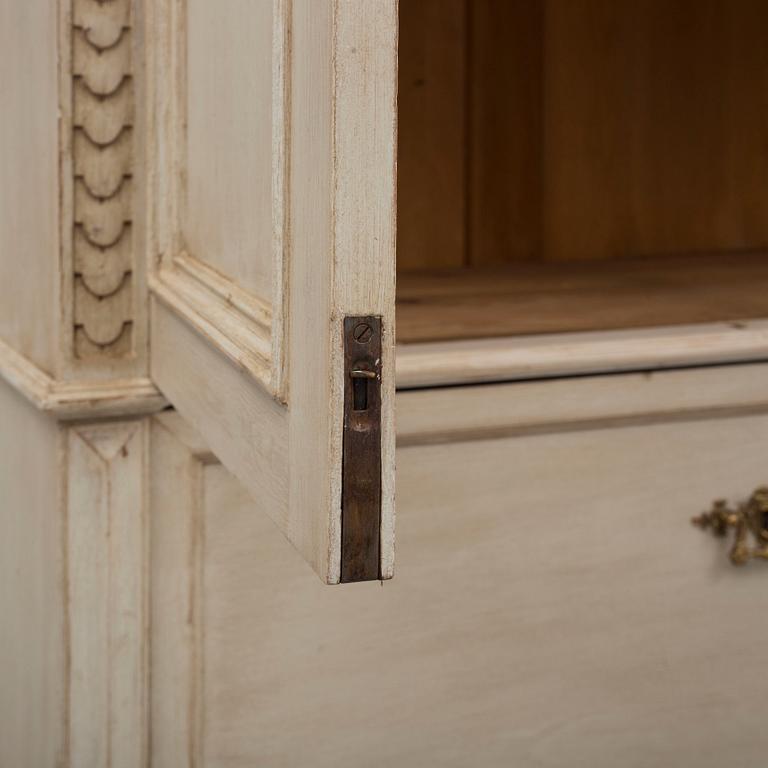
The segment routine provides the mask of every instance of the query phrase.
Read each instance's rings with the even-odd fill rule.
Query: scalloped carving
[[[116,90],[121,84],[126,75],[131,73],[131,57],[130,34],[122,35],[116,46],[102,50],[95,47],[88,41],[84,30],[76,27],[73,31],[73,74],[77,75],[82,78],[89,90],[94,94],[107,95]]]
[[[75,179],[75,223],[82,228],[87,239],[91,244],[105,248],[117,246],[126,226],[130,224],[131,206],[131,193],[130,180],[126,179],[115,194],[107,198],[94,197],[81,179]]]
[[[132,196],[134,95],[132,71],[131,0],[73,0],[72,53],[72,137],[74,206],[72,228],[74,299],[74,350],[77,358],[122,357],[132,353],[133,310]]]
[[[119,44],[123,35],[130,29],[130,3],[125,0],[73,0],[73,26],[82,30],[89,44],[99,50],[111,49]]]
[[[89,242],[81,228],[76,228],[75,233],[75,275],[80,278],[89,291],[96,296],[106,297],[114,293],[125,281],[131,270],[132,242],[130,228],[113,248],[98,247]]]
[[[90,341],[97,346],[107,346],[113,343],[120,337],[124,325],[131,322],[132,305],[131,296],[131,280],[128,274],[118,290],[106,297],[97,296],[90,291],[81,278],[76,278],[75,284],[76,304],[75,325],[80,328]],[[104,304],[109,304],[109,312],[103,313]]]
[[[74,169],[75,178],[81,180],[93,196],[103,198],[113,196],[130,176],[132,168],[132,128],[125,128],[111,144],[104,146],[86,146],[90,141],[82,130],[75,128],[73,139]]]
[[[100,147],[105,147],[115,142],[122,132],[129,129],[133,122],[133,107],[134,103],[132,81],[130,77],[124,77],[116,89],[107,96],[101,96],[92,92],[87,86],[84,79],[76,78],[73,87],[73,105],[74,125],[94,144]]]

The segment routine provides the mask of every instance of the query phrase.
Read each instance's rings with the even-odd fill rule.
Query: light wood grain
[[[685,0],[618,3],[609,0],[549,1],[546,6],[544,185],[544,257],[554,259],[588,259],[637,254],[721,250],[761,247],[768,241],[768,198],[764,193],[768,156],[762,127],[768,108],[768,9],[764,3],[747,0],[732,2]]]
[[[467,218],[466,201],[467,172],[466,151],[467,134],[466,107],[468,70],[467,51],[467,0],[405,0],[399,4],[399,50],[398,91],[399,134],[398,153],[398,210],[397,259],[399,269],[434,266],[461,266],[465,263]]]
[[[768,283],[768,253],[749,253],[614,261],[595,264],[527,264],[493,270],[436,271],[401,275],[398,284],[398,343],[498,336],[589,331],[728,321],[768,317],[768,294],[759,287]]]
[[[466,104],[468,185],[466,189],[466,204],[468,220],[468,245],[465,264],[479,266],[524,261],[537,257],[541,251],[543,121],[545,92],[543,62],[546,45],[543,20],[545,4],[538,0],[466,0],[470,54]]]
[[[443,54],[453,39],[453,59],[430,71],[419,99],[406,78],[401,84],[400,215],[405,228],[400,238],[401,268],[456,267],[456,241],[466,224],[464,265],[485,265],[532,260],[571,261],[765,247],[768,240],[766,200],[763,181],[768,170],[768,152],[763,141],[768,73],[766,7],[757,0],[690,0],[627,2],[598,0],[466,0],[461,11],[443,2],[440,24],[418,2],[404,3],[401,20],[403,78],[418,70],[421,56]],[[459,193],[462,167],[466,185]],[[463,62],[465,83],[458,83]]]

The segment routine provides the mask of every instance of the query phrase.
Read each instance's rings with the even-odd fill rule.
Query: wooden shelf
[[[398,275],[397,298],[397,343],[409,343],[508,336],[611,330],[733,321],[768,317],[768,251],[678,257],[664,256],[633,260],[523,264],[495,269],[461,269],[407,272]]]

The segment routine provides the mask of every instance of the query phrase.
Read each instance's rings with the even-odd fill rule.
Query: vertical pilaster
[[[148,595],[147,480],[149,427],[146,419],[78,425],[67,428],[66,447],[66,564],[67,606],[69,766],[136,768],[147,765],[148,733]]]

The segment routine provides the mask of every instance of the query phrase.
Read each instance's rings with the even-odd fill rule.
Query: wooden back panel
[[[768,111],[768,6],[755,0],[687,0],[624,2],[605,0],[489,0],[435,5],[430,13],[420,1],[401,3],[399,205],[398,263],[401,268],[488,265],[534,259],[561,261],[764,248],[768,240],[768,149],[762,130]]]

